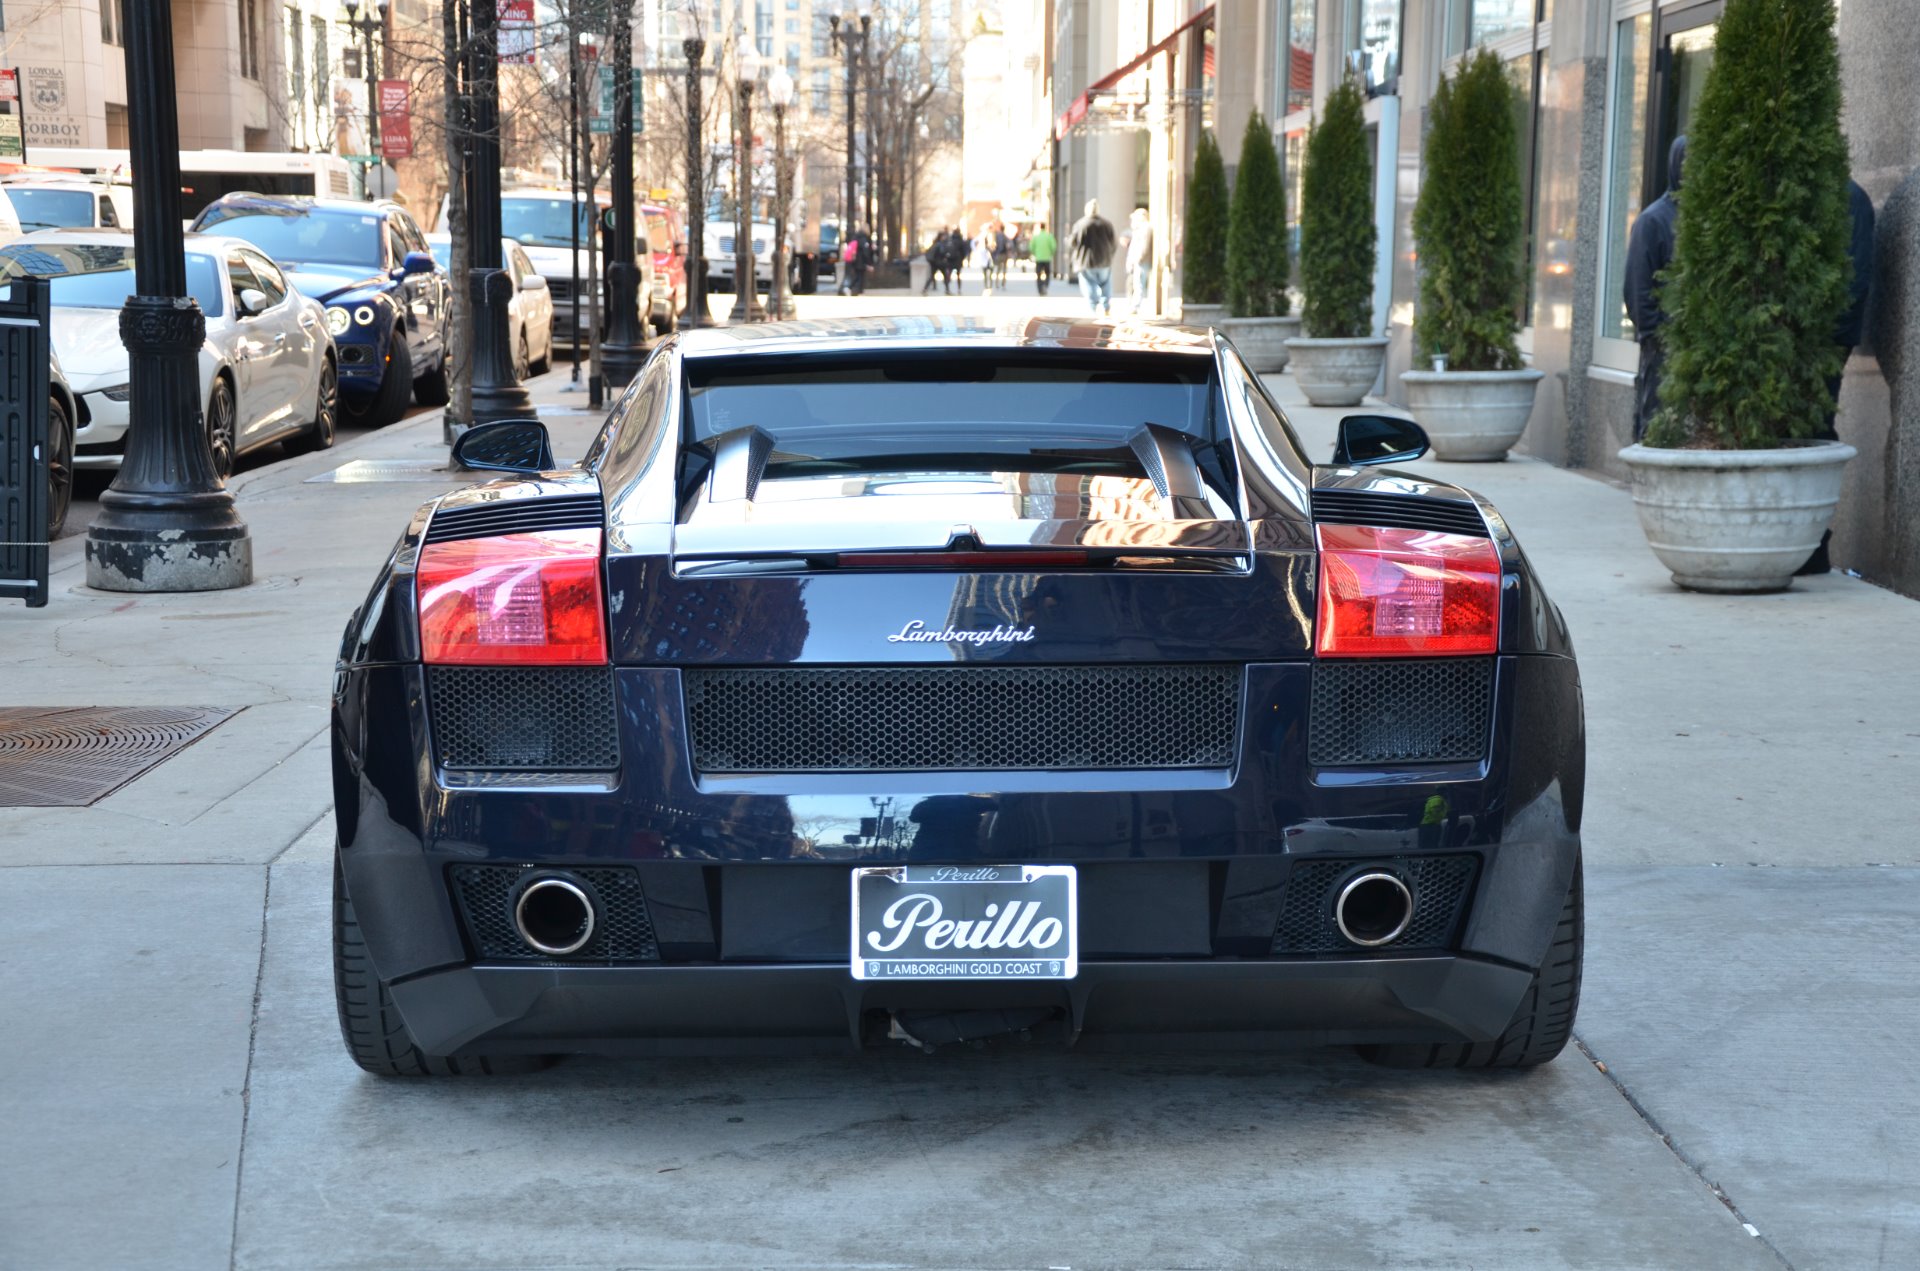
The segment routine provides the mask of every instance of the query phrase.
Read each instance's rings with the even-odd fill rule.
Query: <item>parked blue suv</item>
[[[401,418],[410,396],[424,406],[447,403],[450,367],[450,283],[411,216],[397,204],[236,193],[214,200],[193,222],[192,229],[234,236],[252,242],[280,264],[298,290],[324,303],[338,355],[341,406],[350,419],[382,426]]]

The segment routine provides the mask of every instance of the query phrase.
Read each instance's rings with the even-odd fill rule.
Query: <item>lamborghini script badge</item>
[[[889,643],[969,643],[978,645],[1025,642],[1035,639],[1035,628],[1030,625],[1024,628],[997,625],[989,630],[928,629],[925,623],[917,620],[907,623],[899,632],[886,637]]]

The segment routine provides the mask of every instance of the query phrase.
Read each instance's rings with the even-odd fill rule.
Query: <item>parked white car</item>
[[[338,407],[337,365],[323,305],[291,288],[278,266],[245,241],[221,235],[186,236],[186,286],[205,314],[207,334],[199,359],[203,409],[216,472],[228,476],[239,453],[282,440],[293,450],[320,449],[333,445]],[[0,276],[27,272],[50,278],[52,343],[78,406],[74,467],[117,468],[121,461],[131,393],[127,354],[118,330],[125,299],[133,293],[134,237],[126,231],[49,230],[32,233],[0,249]]]
[[[516,380],[524,381],[532,374],[545,372],[552,367],[554,334],[554,305],[547,280],[534,268],[526,252],[512,239],[502,239],[502,260],[514,286],[508,305],[509,328]],[[451,238],[445,232],[426,235],[431,252],[441,266],[451,272]]]

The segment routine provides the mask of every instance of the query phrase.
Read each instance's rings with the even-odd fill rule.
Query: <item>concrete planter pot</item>
[[[1400,376],[1408,394],[1408,409],[1429,436],[1435,458],[1452,461],[1501,461],[1523,434],[1532,411],[1537,386],[1545,373],[1529,368],[1501,371],[1406,371]]]
[[[1378,378],[1390,342],[1384,337],[1334,338],[1298,337],[1285,341],[1294,378],[1310,404],[1317,406],[1350,406],[1360,403]]]
[[[1200,327],[1215,327],[1227,314],[1227,307],[1224,303],[1210,304],[1183,301],[1181,322],[1185,325]]]
[[[1783,591],[1820,542],[1840,499],[1846,462],[1857,453],[1853,447],[1837,441],[1821,441],[1763,450],[1656,449],[1636,444],[1618,452],[1629,469],[1636,510],[1649,544],[1678,587],[1721,594]]]
[[[1285,370],[1288,364],[1288,341],[1299,334],[1300,320],[1296,317],[1264,317],[1250,318],[1228,317],[1215,324],[1232,342],[1249,368],[1259,374],[1273,374]]]

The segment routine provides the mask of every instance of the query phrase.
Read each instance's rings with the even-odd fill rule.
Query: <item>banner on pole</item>
[[[378,102],[380,118],[380,150],[383,157],[388,159],[411,158],[413,153],[409,104],[409,83],[403,80],[381,80],[378,84]]]
[[[498,0],[498,42],[499,62],[504,65],[531,65],[536,63],[536,51],[535,0]]]

